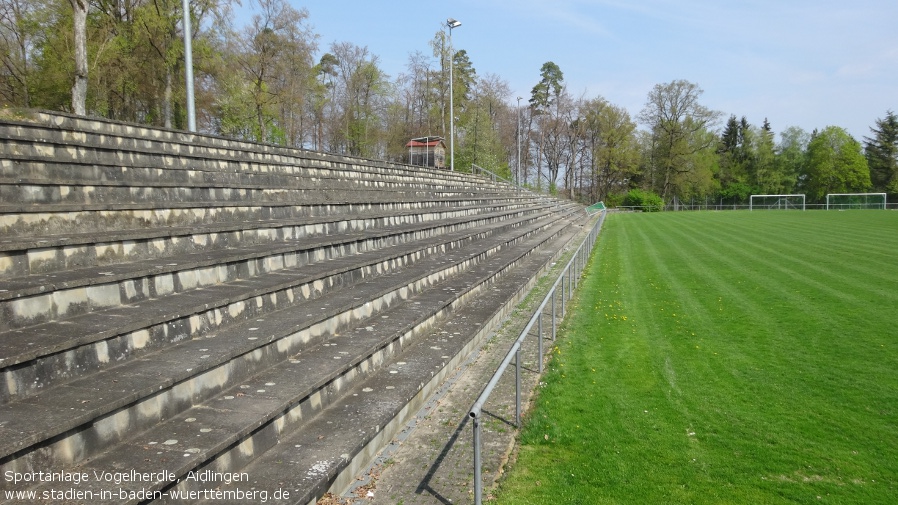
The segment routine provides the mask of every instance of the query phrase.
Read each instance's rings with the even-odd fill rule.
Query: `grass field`
[[[584,282],[555,349],[535,406],[521,436],[520,453],[497,493],[498,504],[780,504],[898,504],[898,211],[804,212],[758,212],[698,212],[611,215],[606,222]]]

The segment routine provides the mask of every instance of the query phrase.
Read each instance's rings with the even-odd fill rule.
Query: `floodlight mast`
[[[452,43],[452,29],[461,26],[462,23],[452,18],[448,18],[446,24],[449,29],[450,77],[450,170],[454,172],[454,111],[453,72],[453,63],[454,57]]]
[[[182,0],[182,16],[184,42],[185,77],[187,109],[188,131],[192,132],[196,132],[196,122],[194,90],[193,62],[192,59],[192,38],[189,5],[189,0]]]
[[[521,176],[521,135],[522,131],[521,122],[521,115],[520,102],[522,99],[522,97],[517,97],[517,149],[515,182],[520,184]]]

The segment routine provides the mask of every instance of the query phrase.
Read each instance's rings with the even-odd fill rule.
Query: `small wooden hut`
[[[410,140],[406,145],[409,150],[409,164],[419,166],[427,166],[437,168],[445,168],[446,150],[446,146],[444,138],[436,136],[429,136]]]

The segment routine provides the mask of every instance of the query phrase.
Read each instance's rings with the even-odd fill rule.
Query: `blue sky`
[[[310,25],[319,36],[319,57],[334,42],[352,42],[378,56],[382,70],[394,77],[405,70],[409,54],[419,51],[430,56],[429,42],[449,16],[464,23],[453,31],[454,47],[466,50],[478,74],[496,74],[509,83],[515,95],[528,99],[544,62],[553,61],[562,69],[569,93],[590,98],[600,96],[627,109],[634,118],[645,104],[646,96],[654,85],[681,78],[696,83],[704,90],[701,104],[728,115],[744,116],[757,126],[767,117],[776,133],[794,125],[809,131],[832,125],[841,126],[858,139],[870,134],[869,128],[889,110],[898,111],[898,3],[894,0],[745,0],[741,1],[681,0],[458,0],[449,2],[334,0],[289,0],[294,7],[308,9]],[[253,8],[252,0],[245,0],[240,17]]]

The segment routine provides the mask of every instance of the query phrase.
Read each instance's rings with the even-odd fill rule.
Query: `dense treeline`
[[[805,193],[812,202],[828,193],[874,191],[898,194],[898,117],[891,111],[877,121],[862,143],[834,125],[809,133],[793,126],[776,133],[766,119],[759,127],[733,114],[727,118],[701,104],[702,90],[697,84],[682,80],[659,84],[649,91],[644,107],[636,116],[600,97],[572,97],[567,90],[561,68],[549,61],[542,66],[529,97],[514,97],[507,82],[498,76],[478,74],[465,49],[449,48],[447,33],[438,30],[425,52],[411,52],[404,72],[389,77],[367,48],[341,41],[321,49],[306,10],[293,8],[284,0],[258,0],[259,9],[247,26],[233,26],[230,0],[190,0],[198,129],[202,131],[248,140],[396,161],[407,161],[406,141],[416,136],[449,136],[449,62],[453,64],[457,170],[476,164],[532,186],[562,192],[582,201],[620,202],[628,194],[638,200],[744,202],[752,194]],[[3,60],[0,69],[0,102],[3,106],[65,110],[110,118],[176,128],[186,128],[181,0],[0,0],[0,39]]]

